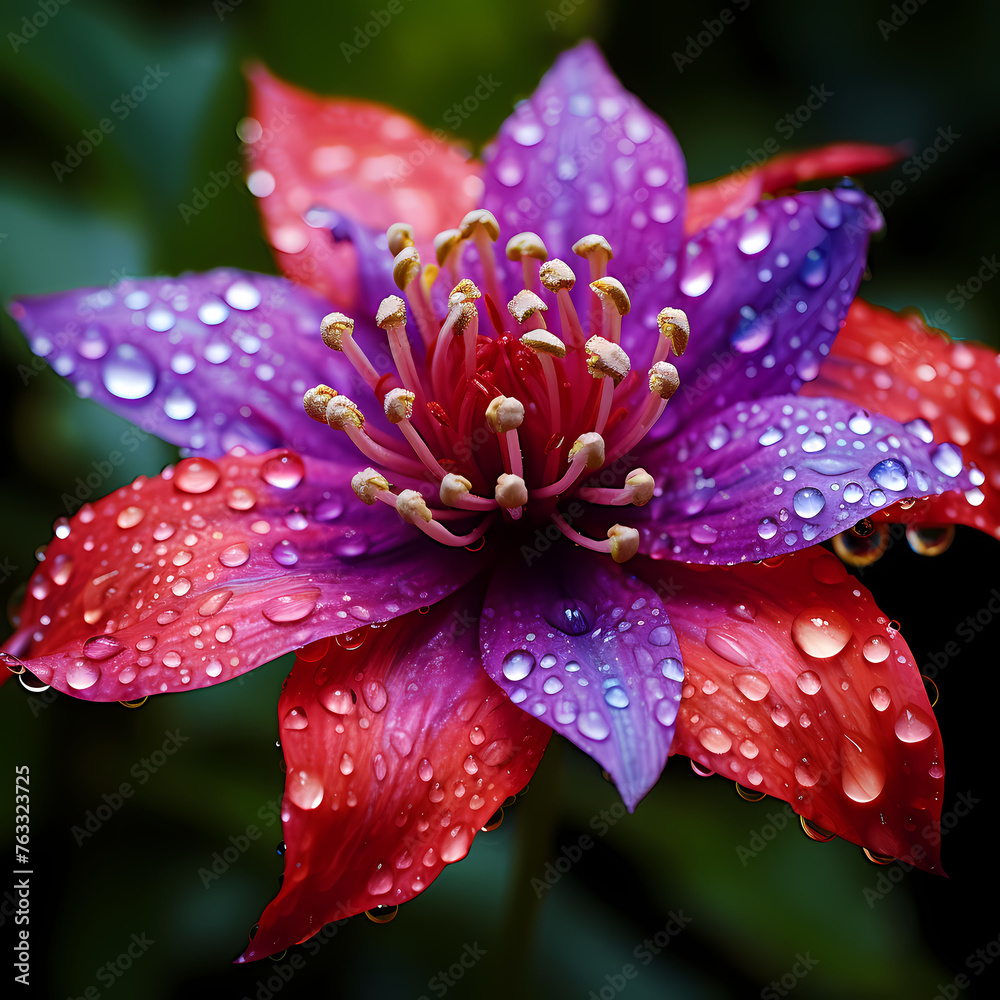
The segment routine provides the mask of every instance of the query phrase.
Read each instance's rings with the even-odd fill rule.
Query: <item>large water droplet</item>
[[[703,295],[712,285],[714,278],[714,266],[711,251],[704,250],[696,256],[688,257],[684,273],[680,280],[681,291],[686,295],[693,298]]]
[[[550,625],[568,635],[575,636],[583,635],[590,630],[593,614],[589,607],[572,599],[565,598],[554,600],[544,612],[544,618]]]
[[[380,895],[388,893],[391,889],[393,884],[393,877],[387,865],[380,863],[377,867],[375,872],[368,881],[367,886],[367,891],[372,895]]]
[[[744,254],[751,255],[757,254],[766,248],[771,242],[773,228],[769,215],[755,208],[751,208],[745,213],[743,228],[737,244],[739,248]]]
[[[662,674],[666,679],[681,682],[684,678],[683,666],[680,660],[674,657],[668,657],[661,660],[658,665]]]
[[[852,738],[845,734],[841,739],[840,752],[842,765],[841,782],[846,795],[854,801],[862,804],[873,801],[880,795],[884,786],[886,777],[885,767],[878,755],[858,737]]]
[[[623,687],[617,686],[611,686],[604,693],[604,699],[609,706],[616,708],[626,708],[629,704],[629,698],[627,693]]]
[[[673,634],[670,628],[666,626],[657,626],[650,631],[648,638],[649,643],[654,646],[665,646],[670,644],[673,639]]]
[[[173,479],[175,488],[183,492],[191,494],[200,494],[208,492],[215,487],[222,475],[216,463],[204,458],[186,458],[177,463]]]
[[[761,701],[770,691],[771,685],[767,677],[761,673],[754,671],[738,674],[733,678],[735,686],[748,700],[755,702]]]
[[[778,530],[778,525],[772,518],[766,517],[760,520],[757,530],[759,535],[762,539],[767,540],[775,536]]]
[[[931,736],[934,730],[933,726],[929,718],[921,709],[914,705],[906,705],[895,720],[894,729],[896,736],[904,743],[916,743],[921,742]]]
[[[261,610],[264,617],[275,623],[285,623],[299,621],[309,616],[315,609],[320,593],[319,588],[307,588],[301,591],[272,598],[265,603]]]
[[[799,613],[793,621],[791,629],[792,639],[803,652],[815,658],[829,658],[842,651],[853,634],[852,627],[845,617],[835,610],[821,607],[810,607]]]
[[[335,683],[332,683],[321,688],[317,697],[321,704],[329,711],[336,715],[348,715],[354,711],[355,701],[350,690]]]
[[[305,474],[305,467],[301,458],[293,452],[286,452],[275,456],[265,461],[261,468],[261,475],[264,480],[273,486],[284,489],[293,489],[301,483]]]
[[[584,737],[597,741],[605,740],[611,731],[606,720],[600,712],[592,710],[583,713],[577,717],[576,724],[579,731]]]
[[[297,706],[289,710],[285,715],[282,722],[283,728],[293,730],[301,730],[307,728],[308,724],[308,719],[304,708]]]
[[[866,660],[871,663],[880,663],[885,661],[889,657],[891,650],[890,643],[886,637],[878,635],[873,635],[864,641],[862,649],[863,655]]]
[[[528,677],[534,668],[536,663],[535,657],[524,649],[509,652],[502,662],[502,673],[509,681],[521,681]]]
[[[815,453],[824,450],[827,443],[825,437],[821,434],[817,432],[811,432],[802,440],[801,447],[802,451],[809,453]]]
[[[143,508],[133,505],[122,509],[118,514],[116,520],[117,525],[123,529],[129,529],[141,523],[145,516],[145,512]]]
[[[468,854],[475,832],[465,824],[459,824],[448,831],[439,848],[440,858],[447,863],[452,863],[460,860]]]
[[[821,286],[827,279],[829,275],[829,265],[826,252],[818,247],[807,252],[799,271],[800,280],[807,286],[813,288]]]
[[[960,450],[950,443],[946,442],[937,446],[931,454],[932,461],[936,468],[944,474],[952,478],[958,477],[962,470],[962,459]]]
[[[79,691],[86,690],[94,686],[101,677],[100,669],[96,664],[85,660],[72,662],[68,667],[65,674],[67,686]]]
[[[730,339],[731,346],[737,351],[743,354],[748,354],[761,349],[769,343],[773,335],[775,324],[774,318],[769,313],[747,317],[743,317]]]
[[[907,488],[908,474],[905,466],[899,460],[890,458],[879,462],[870,470],[869,475],[880,487],[896,492],[900,492]]]
[[[883,713],[889,706],[891,702],[891,694],[884,686],[876,686],[871,690],[869,695],[871,703],[876,710]]]
[[[826,502],[824,495],[817,487],[806,487],[796,491],[793,497],[793,508],[796,514],[805,519],[811,519],[821,512],[825,506]]]
[[[796,678],[796,684],[803,693],[809,695],[816,695],[821,689],[822,685],[819,676],[813,671],[808,670],[799,674]]]
[[[750,666],[751,662],[748,654],[735,637],[717,628],[711,627],[706,632],[705,643],[715,653],[729,662],[739,666]]]
[[[381,712],[385,708],[388,698],[386,689],[378,680],[373,680],[364,684],[362,688],[362,695],[367,706],[375,713]]]
[[[112,636],[102,635],[87,639],[83,646],[83,655],[91,660],[101,661],[109,659],[121,653],[124,647],[120,641]]]
[[[144,398],[150,394],[156,386],[157,378],[156,367],[143,350],[131,344],[119,344],[106,356],[101,369],[103,383],[108,391],[119,398],[132,400]]]
[[[710,752],[718,754],[726,753],[732,748],[732,741],[729,734],[717,727],[709,727],[702,728],[697,737],[704,748]]]
[[[224,549],[219,555],[219,560],[223,565],[231,568],[235,568],[241,566],[247,562],[250,557],[250,551],[249,547],[246,543],[240,542],[231,545]]]

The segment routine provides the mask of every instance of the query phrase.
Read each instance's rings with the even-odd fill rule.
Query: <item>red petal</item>
[[[321,660],[299,658],[280,697],[281,740],[288,768],[282,817],[286,845],[284,882],[262,916],[257,933],[242,960],[258,959],[313,936],[324,924],[380,905],[397,906],[421,892],[446,866],[466,856],[475,835],[508,796],[521,790],[534,772],[552,731],[514,705],[481,668],[476,624],[482,593],[447,598],[426,615],[410,614],[356,636],[361,647],[348,650],[334,641]]]
[[[901,858],[928,871],[940,871],[938,843],[943,784],[943,754],[940,734],[910,650],[881,614],[870,595],[825,549],[813,548],[787,557],[778,565],[753,564],[729,568],[703,568],[677,563],[659,571],[671,574],[668,610],[682,650],[685,681],[673,750],[748,787],[788,801],[798,813],[822,827],[882,855]]]
[[[258,140],[247,144],[251,177],[255,171],[274,191],[259,198],[265,226],[279,266],[286,276],[315,290],[345,309],[354,308],[358,294],[355,250],[345,241],[332,246],[327,229],[309,227],[302,217],[313,207],[338,210],[377,230],[403,220],[416,229],[423,260],[434,262],[432,239],[437,232],[456,225],[475,206],[483,190],[479,164],[444,139],[441,129],[431,132],[394,109],[370,102],[347,98],[326,98],[289,85],[259,66],[250,72],[251,114],[263,128]]]
[[[979,492],[950,492],[901,510],[898,505],[884,511],[881,518],[931,524],[964,523],[1000,537],[1000,433],[997,428],[1000,390],[1000,363],[996,350],[973,342],[955,342],[942,331],[931,329],[916,312],[898,313],[856,299],[816,380],[806,384],[801,391],[803,395],[844,398],[903,422],[919,419],[927,422],[937,442],[951,442],[960,447],[966,463],[972,461],[986,477]]]
[[[733,219],[761,199],[761,195],[795,187],[812,180],[883,170],[902,159],[907,154],[904,148],[862,143],[841,143],[795,153],[783,154],[761,162],[759,167],[748,162],[743,169],[716,179],[689,187],[685,230],[688,235],[695,234],[721,215]]]
[[[44,682],[89,701],[134,700],[150,694],[220,683],[316,638],[354,629],[433,603],[462,585],[482,566],[482,555],[445,548],[413,533],[393,512],[359,503],[347,487],[351,470],[279,450],[258,456],[231,454],[216,461],[187,458],[155,479],[141,479],[82,509],[71,521],[62,523],[29,584],[19,632],[6,644]]]

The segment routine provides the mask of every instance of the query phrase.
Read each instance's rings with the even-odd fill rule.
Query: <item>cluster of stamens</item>
[[[493,252],[500,228],[490,211],[476,210],[434,240],[437,264],[422,263],[410,226],[397,222],[387,232],[395,282],[407,298],[423,349],[407,332],[407,302],[395,294],[382,300],[375,322],[385,332],[395,371],[380,373],[354,338],[354,321],[337,311],[326,316],[320,325],[324,343],[345,355],[382,406],[387,420],[401,433],[398,437],[367,424],[358,404],[324,384],[307,391],[303,403],[309,416],[347,434],[371,465],[353,476],[352,487],[363,503],[392,505],[403,519],[442,544],[472,547],[499,517],[514,523],[527,512],[533,521],[550,519],[571,541],[624,562],[638,551],[638,530],[616,523],[602,540],[587,537],[572,527],[557,505],[570,494],[597,505],[646,505],[654,494],[655,481],[643,468],[631,468],[620,487],[581,485],[601,471],[621,464],[658,418],[679,384],[678,370],[666,358],[686,350],[690,326],[682,310],[664,308],[658,315],[659,333],[648,370],[648,396],[621,343],[621,321],[631,308],[623,284],[605,272],[613,250],[604,238],[593,234],[578,241],[572,250],[589,262],[593,302],[586,322],[581,322],[570,294],[577,277],[564,261],[549,258],[544,244],[535,233],[520,233],[507,242],[507,258],[521,264],[524,284],[503,309],[503,277]],[[463,249],[471,244],[478,253],[483,291],[460,272]],[[442,319],[432,303],[432,287],[442,272],[453,287]],[[479,522],[459,534],[444,525],[449,521]],[[481,332],[480,299],[495,336]],[[549,330],[550,305],[559,319]]]

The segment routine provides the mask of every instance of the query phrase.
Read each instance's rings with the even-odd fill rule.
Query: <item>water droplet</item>
[[[875,752],[862,742],[860,737],[852,738],[845,734],[841,739],[840,752],[842,765],[841,782],[846,795],[854,801],[862,804],[873,801],[880,795],[885,784],[886,774],[885,767]]]
[[[102,661],[116,656],[123,651],[124,647],[120,641],[112,636],[102,635],[93,637],[85,641],[83,648],[83,655],[91,660]]]
[[[842,493],[844,500],[850,503],[856,503],[863,499],[864,495],[863,489],[859,484],[851,482],[845,485]]]
[[[815,453],[823,450],[826,446],[826,438],[821,434],[817,432],[812,432],[804,438],[801,444],[802,451],[809,453]]]
[[[555,694],[563,690],[564,684],[557,676],[549,676],[543,684],[543,691],[548,694]]]
[[[447,863],[452,863],[460,860],[468,854],[475,832],[468,826],[464,824],[459,824],[449,830],[439,848],[439,853],[442,860]]]
[[[83,660],[75,660],[67,667],[65,676],[67,685],[75,690],[86,690],[94,686],[101,677],[100,669],[94,663]]]
[[[759,444],[765,446],[769,446],[781,441],[784,435],[783,431],[779,428],[773,426],[768,428],[762,433],[758,439]]]
[[[141,523],[145,516],[145,510],[137,506],[129,506],[121,510],[118,514],[116,520],[117,525],[123,529],[131,528]]]
[[[422,781],[429,782],[433,777],[433,768],[429,760],[425,758],[420,761],[418,768],[418,775]]]
[[[799,648],[808,655],[817,658],[829,658],[841,652],[853,635],[852,627],[845,617],[835,610],[821,607],[810,607],[799,613],[793,621],[791,628],[792,639]]]
[[[771,688],[768,678],[761,673],[755,671],[738,674],[733,678],[735,686],[749,700],[755,702],[761,701],[769,692]]]
[[[689,533],[693,542],[700,545],[711,545],[718,539],[718,531],[709,525],[705,524],[699,524],[692,527]]]
[[[820,691],[822,686],[820,678],[815,672],[807,670],[799,674],[796,679],[796,684],[803,693],[809,695],[815,695]]]
[[[793,508],[796,514],[805,519],[811,519],[821,512],[825,506],[826,502],[824,495],[817,487],[806,487],[796,491],[793,497]]]
[[[766,312],[758,315],[743,316],[730,338],[730,344],[736,351],[742,354],[749,354],[762,349],[771,341],[775,327],[775,321],[772,315]]]
[[[156,367],[143,350],[131,344],[119,344],[106,357],[102,365],[102,380],[107,390],[118,398],[131,400],[144,398],[152,392],[157,382]]]
[[[228,642],[232,637],[234,633],[233,626],[227,625],[220,625],[215,632],[215,637],[218,642]]]
[[[649,644],[656,646],[665,646],[670,644],[673,639],[673,634],[669,627],[665,626],[658,626],[650,631],[648,638]]]
[[[712,626],[706,632],[705,643],[715,653],[729,662],[739,666],[750,666],[751,662],[748,654],[740,644],[738,639],[728,633]]]
[[[217,613],[226,605],[233,595],[233,591],[229,590],[220,590],[207,595],[198,608],[198,614],[204,617],[208,617]]]
[[[383,863],[379,863],[374,874],[369,879],[367,885],[367,891],[372,895],[380,895],[388,893],[391,889],[393,884],[393,878],[388,866]]]
[[[674,657],[668,657],[661,660],[658,665],[663,676],[667,679],[679,682],[684,680],[683,666],[680,660]]]
[[[289,710],[285,715],[282,722],[283,728],[293,730],[301,730],[307,728],[308,724],[308,720],[304,707],[298,706]]]
[[[703,295],[711,286],[714,280],[714,267],[711,251],[703,250],[695,256],[688,256],[683,275],[680,280],[681,291],[686,295],[693,298]]]
[[[864,658],[871,663],[880,663],[885,661],[890,656],[891,648],[889,641],[883,636],[877,635],[873,635],[864,641],[862,650]]]
[[[936,468],[945,475],[955,479],[962,471],[962,459],[960,450],[950,443],[946,442],[937,446],[931,454],[932,461]]]
[[[380,712],[385,708],[388,698],[386,689],[378,680],[373,680],[364,684],[362,688],[362,695],[366,704],[370,710],[376,713]]]
[[[757,530],[759,535],[762,539],[767,540],[775,536],[778,530],[778,525],[772,518],[766,517],[760,520]]]
[[[755,743],[748,739],[742,742],[738,748],[740,753],[747,759],[754,759],[759,753],[759,749]]]
[[[751,208],[745,213],[742,231],[737,243],[740,250],[748,256],[756,254],[765,249],[771,242],[773,228],[769,215],[755,208]]]
[[[889,458],[878,463],[869,471],[869,475],[880,487],[896,492],[900,492],[907,488],[908,480],[908,473],[902,462]]]
[[[627,693],[623,687],[617,686],[613,686],[604,691],[604,699],[609,706],[617,708],[626,708],[629,704],[629,698]]]
[[[180,461],[176,467],[173,480],[176,489],[191,494],[200,494],[205,493],[213,489],[220,479],[221,473],[217,465],[213,462],[204,458],[188,458]]]
[[[226,503],[231,509],[243,511],[248,510],[253,508],[256,502],[256,498],[252,491],[244,487],[235,487],[227,494]]]
[[[354,760],[349,754],[344,753],[341,758],[339,766],[339,769],[342,774],[346,776],[350,775],[354,769]]]
[[[933,725],[927,715],[915,705],[906,705],[895,720],[894,729],[896,735],[903,743],[916,743],[921,742],[931,736],[934,730]]]
[[[292,489],[301,484],[305,474],[305,467],[301,458],[293,452],[286,452],[268,459],[262,466],[260,473],[263,479],[271,485],[283,489]]]
[[[544,613],[545,620],[551,625],[565,634],[573,636],[583,635],[590,630],[590,622],[593,616],[589,608],[582,604],[571,599],[561,599],[553,602]]]
[[[606,739],[610,733],[609,725],[599,711],[592,710],[583,713],[577,717],[576,724],[579,731],[586,738],[598,741]]]
[[[513,651],[507,654],[502,663],[502,672],[509,681],[521,681],[528,677],[534,668],[536,663],[534,655],[522,649]]]
[[[872,704],[875,709],[880,712],[884,712],[889,706],[891,702],[891,696],[889,691],[883,686],[876,686],[870,692],[869,696]]]
[[[266,602],[261,611],[264,617],[275,623],[283,623],[300,621],[314,612],[321,591],[317,588],[307,588],[301,591],[272,598]]]
[[[826,252],[819,248],[814,248],[807,252],[799,271],[800,280],[808,287],[816,288],[822,285],[827,279],[829,275],[829,265]]]
[[[242,542],[231,544],[219,554],[219,560],[223,565],[231,568],[235,568],[241,566],[247,562],[250,557],[250,550],[248,545]]]
[[[710,752],[718,754],[726,753],[732,748],[732,741],[729,734],[717,727],[709,727],[702,728],[698,735],[699,742]]]
[[[197,412],[197,402],[180,387],[174,387],[163,402],[164,411],[169,418],[180,421],[190,419]]]

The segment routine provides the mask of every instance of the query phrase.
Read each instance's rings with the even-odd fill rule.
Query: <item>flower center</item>
[[[616,523],[602,540],[585,537],[570,526],[559,507],[569,496],[605,506],[643,505],[652,498],[656,484],[646,470],[629,467],[629,453],[648,432],[679,385],[678,371],[666,358],[684,353],[690,331],[684,312],[666,307],[658,315],[659,334],[645,380],[637,373],[621,344],[622,319],[631,308],[624,286],[605,272],[613,250],[602,236],[588,235],[573,245],[574,252],[589,263],[592,303],[588,316],[580,319],[570,293],[577,279],[569,264],[549,257],[539,236],[522,232],[507,242],[507,258],[522,265],[523,287],[508,301],[493,249],[500,230],[491,212],[480,210],[468,213],[459,229],[444,231],[435,240],[437,265],[422,265],[409,225],[395,224],[388,231],[394,279],[408,301],[394,295],[382,301],[375,322],[386,334],[396,371],[380,374],[353,337],[354,321],[339,312],[324,317],[321,330],[325,344],[347,356],[401,436],[393,436],[367,424],[357,403],[321,384],[304,394],[306,413],[346,434],[372,465],[355,475],[351,485],[362,502],[390,504],[407,521],[442,543],[473,546],[495,520],[551,520],[573,541],[624,562],[638,551],[638,531]],[[434,283],[443,273],[454,284],[441,316],[431,300]],[[462,261],[476,265],[486,294],[462,273]],[[408,310],[420,334],[419,342],[407,333]],[[445,522],[457,522],[462,533],[451,532]],[[584,485],[599,474],[604,486]]]

